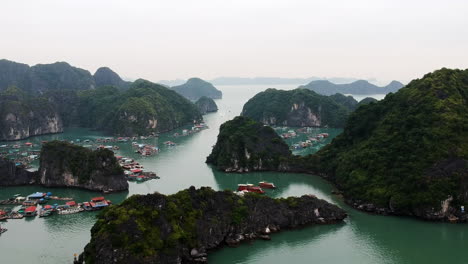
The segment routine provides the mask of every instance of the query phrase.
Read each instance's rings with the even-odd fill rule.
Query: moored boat
[[[265,182],[261,181],[263,182],[259,182],[259,187],[269,189],[275,189],[276,187],[273,183]]]
[[[262,194],[266,193],[261,188],[257,186],[252,185],[254,184],[238,184],[238,188],[237,191],[244,191],[256,193]]]
[[[35,206],[30,206],[25,209],[24,210],[24,216],[27,217],[33,217],[37,215],[37,209],[36,211],[37,207]]]

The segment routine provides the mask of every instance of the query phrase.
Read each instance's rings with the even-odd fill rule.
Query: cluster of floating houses
[[[291,149],[294,150],[304,149],[312,146],[316,143],[320,142],[321,141],[325,138],[329,137],[329,133],[317,133],[317,134],[306,137],[308,138],[304,141],[300,141],[295,143],[291,145]],[[312,134],[316,132],[316,128],[307,127],[303,127],[305,128],[300,128],[296,130],[291,129],[286,132],[282,133],[279,133],[282,138],[285,139],[290,139],[295,138],[299,136],[299,134]],[[286,127],[278,127],[275,129],[280,130],[284,130],[282,131],[289,129]]]
[[[208,127],[205,122],[201,122],[197,124],[195,123],[193,127],[190,129],[183,129],[181,134],[177,132],[173,134],[174,137],[187,136],[201,131],[202,130],[207,129]]]
[[[126,173],[127,180],[131,181],[142,182],[153,179],[157,179],[161,178],[155,174],[157,173],[144,171],[144,167],[137,162],[133,159],[120,156],[116,156],[116,157],[119,162],[119,163],[124,170],[125,175]]]
[[[25,168],[31,168],[30,163],[35,160],[39,157],[40,150],[33,149],[33,143],[27,142],[21,145],[19,144],[8,145],[6,144],[0,145],[0,157],[9,159],[15,162],[16,166],[21,166]]]
[[[6,200],[0,201],[0,205],[8,205],[15,206],[20,205],[21,207],[17,210],[0,210],[0,220],[15,219],[21,219],[25,217],[33,217],[37,216],[42,217],[46,217],[56,213],[61,215],[78,213],[86,211],[97,211],[110,205],[111,201],[107,200],[103,197],[97,197],[93,198],[89,201],[77,203],[71,198],[64,198],[53,196],[49,191],[48,193],[36,192],[25,197],[18,195]],[[65,204],[47,204],[53,200],[57,200],[66,201]]]

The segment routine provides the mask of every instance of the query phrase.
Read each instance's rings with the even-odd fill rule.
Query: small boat
[[[55,211],[54,207],[51,206],[51,205],[47,205],[43,207],[39,210],[39,217],[45,217],[49,216]]]
[[[252,185],[254,184],[239,184],[238,187],[237,191],[244,191],[256,193],[262,194],[266,193],[262,190],[262,188],[255,186]]]
[[[27,207],[24,211],[24,216],[27,217],[33,217],[37,215],[37,209],[36,211],[37,207],[35,206],[29,206],[31,207]]]
[[[8,219],[21,219],[25,216],[23,215],[17,211],[13,211],[8,215]]]
[[[259,187],[269,189],[274,189],[277,187],[272,183],[265,182],[261,181],[263,182],[259,182]]]
[[[84,209],[79,207],[71,207],[67,208],[63,208],[59,210],[58,209],[58,214],[63,215],[69,214],[73,214],[78,213],[84,211]]]
[[[8,215],[6,211],[2,210],[0,210],[0,221],[2,221],[8,219]]]
[[[73,200],[73,198],[67,197],[66,197],[50,196],[50,199],[55,200],[69,201]]]

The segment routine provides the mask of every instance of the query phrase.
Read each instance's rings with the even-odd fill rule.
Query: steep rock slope
[[[441,69],[414,81],[394,94],[387,95],[384,100],[359,107],[351,116],[343,133],[331,143],[316,154],[320,159],[320,170],[325,173],[343,189],[348,196],[358,204],[369,203],[371,208],[378,207],[382,210],[397,214],[413,215],[428,219],[445,219],[452,215],[459,215],[461,205],[468,206],[468,147],[468,128],[468,70],[457,70]]]
[[[99,129],[106,130],[114,134],[123,136],[146,135],[154,133],[168,131],[186,124],[195,120],[201,120],[202,117],[197,107],[187,99],[166,87],[143,80],[136,80],[128,90],[121,91],[114,87],[105,86],[92,90],[85,91],[80,94],[80,105],[79,110],[81,114],[80,124],[85,127],[93,127]]]
[[[203,96],[195,102],[195,104],[198,108],[201,113],[204,114],[211,112],[215,112],[219,109],[213,99],[210,98],[205,96]]]
[[[267,125],[290,126],[302,127],[306,126],[313,127],[343,127],[351,110],[349,104],[353,105],[355,100],[346,97],[342,95],[337,95],[331,97],[320,95],[312,91],[305,89],[297,89],[289,91],[273,89],[268,89],[257,94],[244,105],[241,115],[248,117]]]
[[[63,125],[62,120],[57,110],[51,102],[44,98],[33,97],[29,97],[26,93],[15,87],[11,87],[0,93],[0,140],[17,140],[37,135],[63,132]]]
[[[173,90],[182,95],[190,100],[195,101],[199,99],[200,97],[205,96],[214,99],[222,99],[222,92],[217,89],[210,83],[203,80],[199,78],[191,78],[184,84],[177,86],[172,87]]]
[[[128,189],[128,183],[122,169],[111,150],[104,149],[92,151],[92,150],[65,142],[57,141],[45,143],[41,149],[39,175],[39,184],[49,187],[75,187],[98,191],[120,191]]]
[[[222,170],[229,172],[233,171],[240,172],[245,172],[255,170],[259,171],[264,170],[278,170],[281,164],[281,157],[290,157],[291,153],[288,146],[277,134],[271,127],[263,125],[247,117],[237,117],[232,120],[228,121],[221,125],[217,141],[211,153],[207,158],[207,163],[212,164]]]

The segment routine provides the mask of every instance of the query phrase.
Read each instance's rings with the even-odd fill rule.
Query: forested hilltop
[[[468,70],[441,69],[413,81],[396,93],[387,95],[385,99],[360,106],[350,115],[343,132],[328,145],[314,155],[301,157],[275,152],[270,159],[279,161],[271,170],[314,173],[319,174],[334,182],[343,193],[348,203],[363,210],[386,214],[409,215],[431,220],[467,221],[467,215],[461,210],[461,206],[468,207],[468,132]],[[225,130],[223,125],[215,147],[208,161],[222,169],[225,168],[213,162],[212,156],[229,158],[223,159],[225,164],[235,164],[234,159],[228,159],[237,153],[244,153],[245,164],[251,164],[251,157],[256,157],[261,153],[225,148],[219,153],[217,146],[221,146],[235,135],[242,132],[234,130]],[[259,132],[249,135],[243,134],[240,136],[252,138],[259,137]],[[268,147],[278,143],[272,140]]]
[[[41,134],[62,132],[64,127],[71,126],[76,126],[100,129],[116,135],[128,136],[139,135],[148,135],[152,133],[167,131],[202,118],[198,108],[191,102],[175,92],[163,86],[142,80],[131,83],[123,81],[117,74],[107,67],[99,68],[93,76],[88,71],[71,66],[67,63],[61,62],[50,64],[39,64],[31,67],[27,65],[0,59],[0,116],[1,120],[0,135],[0,140],[15,140]]]
[[[204,96],[214,99],[222,99],[222,92],[214,87],[211,83],[205,81],[199,78],[190,78],[187,82],[181,85],[171,87],[173,90],[190,100],[195,101]]]
[[[338,128],[343,127],[350,113],[358,106],[358,102],[350,96],[345,96],[340,94],[336,94],[332,96],[324,96],[306,89],[297,89],[289,91],[273,89],[271,88],[257,94],[244,105],[241,115],[248,117],[267,125],[289,126],[332,127]]]
[[[429,219],[437,219],[459,214],[461,205],[468,206],[468,132],[468,70],[459,70],[441,69],[411,82],[394,94],[387,95],[385,99],[378,102],[360,107],[350,116],[343,133],[334,139],[332,143],[317,153],[319,170],[325,173],[345,191],[346,195],[359,203],[368,202],[376,206],[397,214],[413,215]],[[443,201],[449,206],[442,207]]]

